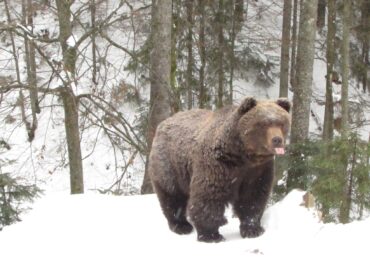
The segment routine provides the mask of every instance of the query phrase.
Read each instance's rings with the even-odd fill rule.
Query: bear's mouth
[[[250,159],[260,159],[273,157],[276,154],[272,153],[263,153],[265,154],[259,153],[260,154],[255,153],[253,154],[249,154],[246,156]]]
[[[269,157],[273,156],[278,155],[280,156],[285,155],[285,148],[283,147],[277,147],[270,150],[270,149],[264,153],[255,153],[249,154],[249,157],[255,156],[260,158]]]
[[[274,147],[275,154],[278,155],[284,155],[285,153],[285,149],[282,147],[276,147],[275,149]]]

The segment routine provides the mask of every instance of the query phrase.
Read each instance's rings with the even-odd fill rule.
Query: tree
[[[293,106],[292,115],[291,138],[291,144],[296,145],[301,144],[307,140],[309,131],[310,106],[312,91],[312,80],[314,57],[315,50],[314,46],[316,30],[317,0],[312,1],[302,1],[301,4],[298,41],[297,63],[296,80],[296,86],[294,86]],[[287,185],[288,190],[294,187],[305,188],[304,179],[304,171],[291,169],[288,173]],[[294,160],[299,160],[302,153],[298,150],[292,155]]]
[[[51,123],[54,130],[47,126],[48,131],[55,131],[64,117],[66,138],[59,140],[60,149],[53,154],[54,147],[47,139],[42,147],[42,141],[29,144],[29,152],[14,164],[14,168],[21,166],[21,169],[14,169],[22,175],[45,167],[35,161],[50,157],[56,162],[50,173],[70,167],[72,194],[83,190],[81,145],[88,143],[95,145],[110,141],[114,151],[115,167],[110,167],[117,172],[127,159],[127,151],[145,153],[146,147],[144,138],[137,133],[143,128],[140,121],[126,120],[121,107],[117,106],[119,102],[127,101],[136,86],[122,83],[122,67],[112,64],[110,58],[115,55],[121,55],[120,60],[126,65],[127,57],[135,58],[135,46],[139,45],[136,37],[145,33],[137,24],[138,18],[146,16],[150,6],[145,3],[134,10],[128,1],[121,1],[116,5],[107,5],[107,1],[43,1],[42,3],[29,0],[15,1],[11,2],[7,0],[2,2],[9,15],[8,22],[0,24],[0,29],[3,36],[0,46],[5,52],[7,61],[1,60],[0,85],[0,97],[1,107],[4,103],[13,104],[11,110],[1,112],[4,127],[12,125],[25,126],[30,142],[35,134],[32,125],[36,125],[35,108],[39,101],[41,107],[51,111],[42,111],[41,119],[49,116],[58,120]],[[125,38],[131,47],[133,41],[133,51],[124,47],[123,43],[116,43],[117,35],[123,34],[131,27],[134,33]],[[37,19],[43,18],[46,13],[48,17],[46,21],[52,21],[44,28],[33,24],[34,17],[38,15]],[[84,140],[90,131],[97,131],[104,134],[104,138],[93,140]],[[36,150],[41,150],[44,155],[37,158],[31,153]],[[124,95],[116,95],[122,88],[126,88]],[[53,33],[48,31],[55,26],[60,28]],[[113,28],[121,33],[110,34]],[[132,12],[121,11],[127,6]],[[43,2],[47,2],[49,8],[45,8]],[[90,156],[92,152],[86,154],[86,158]],[[139,97],[135,91],[134,98]],[[112,81],[111,75],[116,75]],[[22,9],[22,16],[18,13]],[[106,12],[101,11],[106,7]],[[65,116],[59,112],[64,112]]]
[[[218,3],[218,7],[216,17],[217,39],[217,64],[218,68],[217,69],[218,81],[217,94],[216,103],[216,107],[219,108],[223,107],[224,101],[223,103],[224,89],[224,81],[225,77],[224,72],[224,53],[225,49],[224,38],[224,25],[225,21],[224,16],[225,16],[224,11],[225,7],[224,4],[224,0],[219,0]]]
[[[182,34],[179,31],[181,21],[180,20],[180,9],[181,11],[180,1],[174,0],[172,6],[172,22],[173,24],[171,34],[171,79],[170,83],[172,92],[174,97],[171,105],[174,112],[180,111],[182,107],[181,100],[181,87],[179,86],[177,77],[178,73],[178,66],[177,64],[178,60],[177,55],[182,51],[178,49],[178,44],[177,40],[178,34]]]
[[[350,42],[350,28],[352,20],[351,19],[351,1],[345,1],[343,9],[342,34],[342,40],[341,51],[342,61],[341,65],[342,75],[341,107],[341,117],[342,115],[341,124],[341,135],[343,140],[347,140],[348,136],[349,129],[348,116],[348,93],[349,81]],[[349,221],[350,207],[352,195],[352,171],[348,171],[348,163],[344,153],[342,172],[345,179],[345,183],[343,193],[343,197],[340,210],[340,214],[339,218],[341,223],[348,223]]]
[[[237,33],[239,33],[242,27],[243,22],[244,2],[243,0],[233,0],[232,3],[232,14],[231,18],[232,22],[230,36],[231,47],[230,60],[230,69],[229,84],[229,88],[228,103],[231,104],[233,103],[233,95],[234,89],[233,91],[234,71],[236,66],[235,63],[236,59],[235,54],[235,46]]]
[[[316,30],[316,16],[317,0],[312,1],[302,1],[301,6],[298,45],[297,59],[296,84],[294,91],[293,102],[294,104],[292,112],[292,122],[291,143],[297,143],[303,141],[305,141],[308,137],[310,110],[310,104],[312,92],[311,85],[312,87],[312,79],[314,56],[315,50],[314,45]]]
[[[283,19],[282,37],[281,46],[281,51],[280,74],[280,86],[279,97],[287,97],[288,95],[289,73],[289,60],[290,42],[291,20],[292,0],[284,0]]]
[[[35,197],[40,194],[41,190],[37,186],[33,184],[28,184],[20,178],[13,177],[10,172],[4,172],[8,167],[12,165],[15,161],[6,158],[6,152],[11,150],[11,146],[0,137],[0,155],[3,155],[0,159],[0,232],[4,226],[13,224],[15,222],[20,221],[20,214],[26,209],[22,204],[25,202],[32,202]]]
[[[151,44],[150,67],[150,101],[147,138],[148,146],[148,155],[150,151],[156,128],[159,124],[162,121],[171,115],[170,96],[171,56],[171,38],[172,16],[172,0],[154,0],[152,4],[152,19]],[[152,193],[153,189],[150,180],[147,169],[146,169],[141,191],[144,193]],[[146,166],[148,163],[149,157],[147,157]]]
[[[363,91],[366,92],[366,91],[370,92],[370,88],[368,80],[368,67],[370,63],[369,55],[370,47],[370,0],[362,0],[361,17],[361,33],[360,33],[362,45],[362,59],[361,63],[362,79],[362,83]]]
[[[187,48],[187,62],[186,81],[187,93],[188,91],[187,100],[188,105],[187,108],[190,109],[193,107],[193,88],[194,84],[193,71],[194,64],[193,51],[193,24],[194,26],[193,17],[193,1],[195,0],[188,0],[186,1],[187,25],[188,29],[186,42]]]
[[[32,202],[35,197],[41,193],[40,189],[35,185],[22,184],[22,180],[13,177],[8,173],[0,173],[0,231],[2,230],[3,226],[10,225],[15,222],[20,221],[20,215],[25,209],[19,206],[25,202]]]
[[[72,83],[76,84],[75,77],[76,57],[77,45],[72,44],[74,41],[72,33],[71,14],[70,8],[73,1],[65,0],[60,1],[56,1],[59,21],[59,39],[62,49],[64,66],[66,71],[66,77],[64,81],[64,86],[60,90],[60,94],[62,98],[65,117],[65,126],[68,152],[70,175],[70,186],[72,194],[84,193],[83,170],[80,140],[78,108],[78,101],[72,89]]]
[[[97,49],[96,39],[96,35],[94,32],[91,36],[91,40],[92,56],[92,68],[93,66],[92,73],[92,81],[95,85],[98,83],[97,80],[97,59],[96,55]],[[91,22],[91,26],[92,28],[96,28],[96,5],[95,0],[91,0],[90,2]]]
[[[292,32],[291,39],[292,45],[291,50],[292,48],[290,67],[290,83],[294,91],[294,87],[296,84],[296,58],[297,44],[298,24],[297,26],[298,8],[298,0],[293,0],[293,11]]]
[[[201,63],[199,71],[199,108],[204,108],[206,103],[206,99],[205,72],[206,61],[205,34],[205,21],[206,17],[205,10],[205,1],[201,0],[198,0],[198,6],[200,18],[199,21],[199,45],[198,43],[199,49],[200,63]]]
[[[324,118],[323,137],[324,141],[332,140],[333,136],[333,127],[334,121],[333,116],[333,89],[332,85],[333,81],[333,71],[335,60],[335,41],[336,27],[335,23],[336,17],[336,0],[328,0],[328,12],[327,23],[328,31],[327,29],[326,52],[327,67],[326,82],[326,88],[325,111]]]
[[[33,41],[28,41],[28,37],[25,32],[24,35],[25,51],[25,55],[27,66],[27,81],[30,88],[30,92],[29,90],[30,95],[32,118],[32,123],[26,124],[28,134],[30,143],[34,139],[36,130],[38,125],[38,122],[36,114],[40,113],[40,108],[38,102],[38,94],[36,78],[36,62],[35,47]],[[22,0],[22,24],[31,28],[31,33],[33,28],[33,5],[31,0]]]
[[[320,30],[325,26],[326,6],[327,3],[325,2],[328,0],[318,0],[317,18],[317,28]]]

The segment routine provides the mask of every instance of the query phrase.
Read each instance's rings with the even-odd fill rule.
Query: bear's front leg
[[[196,229],[197,233],[197,237],[198,241],[207,242],[219,242],[224,240],[224,238],[219,232],[219,227],[226,224],[227,221],[224,215],[225,208],[225,204],[218,201],[213,200],[209,198],[203,199],[191,197],[188,204],[188,213],[191,221]]]
[[[258,237],[264,233],[264,228],[262,227],[260,222],[268,200],[270,194],[273,181],[273,166],[272,162],[268,162],[270,163],[265,164],[262,169],[260,167],[261,173],[258,178],[254,181],[250,182],[246,179],[241,185],[239,195],[237,199],[234,204],[234,210],[235,214],[239,217],[240,221],[240,233],[243,238],[247,237],[252,238]]]
[[[250,238],[254,238],[259,236],[263,234],[265,230],[264,229],[261,225],[259,219],[246,219],[242,221],[241,220],[240,229],[240,233],[243,238],[247,237]]]

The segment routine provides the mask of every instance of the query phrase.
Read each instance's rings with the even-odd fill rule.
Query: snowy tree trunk
[[[187,93],[187,97],[188,109],[191,109],[193,106],[193,84],[194,86],[193,71],[194,62],[193,53],[193,4],[193,0],[187,0],[186,2],[187,22],[188,32],[186,40],[187,54],[188,54],[187,61],[186,81]]]
[[[177,47],[177,36],[179,28],[179,16],[181,9],[181,7],[179,1],[174,1],[172,7],[172,22],[173,24],[171,34],[171,70],[170,83],[172,92],[174,97],[171,104],[171,107],[174,112],[177,112],[181,110],[181,92],[180,88],[177,83],[177,54],[178,56]]]
[[[94,32],[91,36],[91,40],[92,62],[92,81],[96,86],[97,82],[97,66],[96,51],[97,47],[96,42],[96,36]],[[95,0],[91,0],[90,4],[91,20],[91,26],[92,28],[96,28],[96,5]]]
[[[342,34],[343,34],[341,50],[342,58],[342,80],[341,103],[342,108],[341,133],[344,142],[348,142],[349,123],[348,122],[348,98],[349,76],[349,63],[350,59],[349,55],[350,47],[350,29],[352,20],[351,19],[351,1],[345,1],[344,4],[343,11]],[[343,163],[342,168],[343,174],[345,181],[344,180],[345,185],[343,191],[343,197],[341,202],[339,219],[341,223],[348,223],[349,219],[351,199],[352,179],[352,170],[349,170],[348,167],[347,157],[343,156]]]
[[[36,113],[39,113],[38,100],[36,81],[36,73],[35,50],[33,41],[29,40],[27,35],[28,34],[24,33],[25,58],[27,74],[27,81],[29,88],[31,109],[32,123],[28,123],[26,116],[23,117],[26,127],[28,136],[28,141],[32,142],[35,136],[35,132],[38,124]],[[26,27],[27,26],[33,30],[33,23],[32,4],[30,0],[22,0],[22,25]],[[24,104],[21,105],[24,107]]]
[[[68,151],[69,164],[70,174],[70,182],[71,194],[75,194],[84,193],[83,169],[82,162],[81,150],[80,145],[79,126],[78,109],[78,101],[75,96],[73,92],[69,87],[64,87],[61,94],[63,102],[63,106],[65,115],[65,127],[67,143]]]
[[[342,136],[345,138],[348,134],[348,97],[349,77],[350,55],[349,51],[350,45],[350,39],[351,13],[351,1],[344,1],[342,28],[343,31],[342,34],[343,35],[341,48],[342,60],[341,68],[342,72],[342,88],[341,95],[342,117],[341,124],[342,132]]]
[[[361,16],[362,28],[361,32],[362,44],[362,64],[363,68],[362,75],[362,82],[363,90],[364,92],[368,91],[370,94],[370,87],[368,83],[368,66],[370,63],[369,56],[370,48],[369,50],[370,42],[370,0],[363,0],[362,5]]]
[[[325,141],[332,140],[333,136],[334,121],[333,116],[333,90],[332,86],[333,68],[335,60],[335,39],[336,27],[335,23],[336,15],[336,0],[328,0],[328,17],[327,22],[328,26],[327,39],[327,49],[326,54],[327,64],[326,87],[326,95],[325,110],[324,119],[323,134],[323,138]]]
[[[281,51],[280,74],[280,88],[279,97],[287,97],[288,95],[289,73],[289,60],[290,42],[291,20],[291,18],[292,0],[284,0],[283,19],[282,37],[281,46]]]
[[[232,3],[232,22],[230,36],[231,53],[230,58],[230,70],[229,87],[228,104],[232,104],[233,102],[233,91],[234,93],[233,86],[234,77],[235,63],[235,43],[237,34],[239,33],[242,27],[243,23],[244,2],[241,0],[233,0]]]
[[[310,113],[310,106],[312,90],[312,80],[314,57],[315,50],[314,46],[316,30],[317,0],[311,1],[302,1],[301,5],[298,41],[297,63],[296,78],[296,84],[294,88],[292,119],[291,134],[291,145],[303,144],[308,138]],[[287,178],[287,187],[288,191],[293,188],[297,188],[306,189],[305,173],[304,170],[299,167],[295,168],[289,170]],[[296,162],[302,161],[302,157],[301,157],[304,151],[297,149],[291,155],[291,164],[296,164]]]
[[[14,63],[16,74],[17,83],[21,84],[20,72],[18,59],[17,52],[15,44],[14,36],[12,31],[9,31],[9,35],[11,40],[13,59],[14,57]],[[8,2],[8,0],[4,0],[5,11],[6,13],[8,25],[12,23],[12,19],[11,19],[9,7]]]
[[[75,46],[71,46],[68,41],[72,35],[71,13],[70,8],[72,1],[64,0],[56,1],[59,21],[59,40],[62,47],[64,68],[69,76],[67,78],[60,94],[62,98],[65,115],[65,126],[69,161],[71,192],[73,194],[84,192],[83,173],[83,169],[81,151],[79,131],[78,105],[78,101],[70,85],[73,80],[74,82],[76,59],[76,50]]]
[[[33,119],[36,123],[34,124],[36,124],[35,129],[37,126],[37,119],[35,114],[40,112],[40,110],[38,102],[38,92],[36,78],[37,73],[36,72],[36,67],[35,48],[34,43],[33,41],[29,41],[28,47],[29,51],[29,60],[31,83],[31,89],[30,93],[31,99],[31,107],[33,115]],[[31,27],[33,31],[33,13],[34,15],[32,0],[27,0],[26,15],[27,13],[27,26]]]
[[[150,151],[156,128],[159,123],[171,115],[170,96],[170,85],[171,63],[171,38],[172,16],[172,0],[154,0],[152,4],[152,25],[151,40],[150,67],[150,80],[151,84],[149,117],[147,137],[148,146]],[[152,193],[153,190],[148,173],[146,169],[141,191],[144,193]]]
[[[293,91],[294,89],[296,77],[296,60],[297,40],[297,36],[298,28],[297,24],[298,10],[298,0],[293,0],[293,13],[292,30],[291,41],[292,45],[291,50],[292,48],[291,55],[291,60],[290,65],[291,63],[290,70],[290,83],[292,87]]]
[[[317,0],[311,1],[302,1],[301,5],[300,20],[297,58],[296,85],[294,89],[292,117],[291,142],[294,143],[298,143],[304,141],[308,138],[310,111],[310,106],[312,91],[312,80],[314,57],[315,50],[314,46],[316,30]]]
[[[225,46],[224,45],[224,34],[223,30],[224,24],[224,0],[219,0],[218,3],[218,11],[216,15],[217,36],[218,34],[217,43],[218,49],[217,58],[218,70],[217,68],[218,82],[216,106],[218,108],[219,108],[223,107],[224,85],[224,50]]]
[[[320,31],[325,25],[326,7],[326,1],[328,0],[318,0],[317,18],[317,27]]]
[[[200,18],[199,21],[200,25],[199,26],[199,53],[200,59],[199,80],[199,106],[200,108],[204,108],[206,103],[206,99],[205,78],[205,73],[206,59],[205,38],[205,5],[204,1],[200,0],[198,3],[199,13]]]
[[[73,1],[65,0],[59,0],[61,1],[56,1],[58,17],[59,21],[59,40],[62,48],[63,56],[64,67],[66,71],[70,72],[73,77],[75,75],[76,55],[76,50],[75,46],[72,46],[68,41],[71,36],[72,38],[72,29],[71,14],[70,7]]]

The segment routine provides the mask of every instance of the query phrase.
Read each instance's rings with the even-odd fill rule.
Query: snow
[[[68,46],[72,48],[75,47],[76,43],[76,40],[74,35],[72,34],[67,40],[66,42]]]
[[[320,223],[316,210],[301,206],[304,191],[294,190],[281,201],[267,209],[262,220],[266,232],[260,237],[252,239],[242,239],[238,232],[239,220],[232,217],[231,211],[226,211],[229,223],[220,229],[227,241],[209,244],[196,241],[196,232],[181,236],[171,232],[161,211],[156,195],[118,196],[90,194],[82,195],[50,194],[38,200],[34,205],[34,209],[24,216],[23,221],[7,227],[0,233],[1,255],[2,259],[111,259],[126,259],[131,256],[137,259],[228,259],[331,259],[347,257],[364,259],[370,256],[366,245],[370,238],[369,232],[363,232],[370,229],[370,219],[354,222],[344,225]]]
[[[333,259],[346,257],[368,259],[370,254],[366,249],[369,238],[370,218],[344,225],[320,223],[317,211],[300,206],[304,192],[295,190],[283,200],[267,209],[262,220],[266,233],[257,239],[242,239],[239,234],[239,221],[228,211],[229,224],[220,229],[227,241],[216,244],[197,243],[195,231],[191,235],[179,236],[170,231],[154,195],[123,197],[99,195],[93,191],[107,189],[121,176],[122,170],[131,156],[130,149],[118,156],[106,136],[98,128],[88,128],[81,132],[81,143],[84,160],[85,184],[86,195],[66,195],[69,190],[69,179],[66,158],[67,154],[63,120],[63,112],[57,97],[47,96],[41,101],[42,111],[38,117],[39,123],[35,140],[29,145],[24,127],[7,124],[2,119],[0,135],[13,147],[0,155],[0,159],[14,160],[14,164],[2,166],[2,172],[10,172],[40,186],[46,194],[32,206],[33,210],[21,217],[23,221],[5,228],[0,233],[1,259],[124,259],[128,258],[197,259],[205,258],[228,259]],[[258,56],[263,60],[279,58],[282,15],[282,3],[266,0],[257,2],[251,1],[246,25],[243,29],[249,38],[244,40],[240,33],[239,40],[252,48],[259,49]],[[104,41],[97,42],[100,51],[107,55],[103,65],[99,63],[104,80],[98,84],[98,89],[90,89],[91,83],[90,74],[85,72],[90,70],[89,40],[78,47],[87,59],[79,60],[77,65],[79,69],[77,94],[104,91],[108,93],[123,80],[134,85],[146,96],[149,88],[140,85],[136,75],[130,75],[122,69],[127,65],[127,54],[115,48],[108,48]],[[279,97],[278,76],[269,88],[256,85],[256,75],[253,71],[235,79],[234,96],[236,103],[245,96],[254,96],[260,99]],[[325,86],[326,64],[322,59],[315,59],[313,82],[313,92],[312,109],[322,123],[324,115]],[[46,34],[51,40],[59,36],[59,29],[55,13],[42,9],[34,19],[34,28],[24,28],[39,36]],[[110,29],[112,39],[125,45],[134,52],[145,42],[145,33],[133,35],[127,24],[119,26],[120,30]],[[143,159],[138,155],[126,172],[120,188],[126,192],[140,185],[144,167]],[[51,79],[49,66],[41,59],[37,59],[38,75],[41,84],[53,88],[59,86],[58,78]],[[56,45],[41,45],[55,64],[62,62],[62,52]],[[1,66],[8,69],[0,71],[2,76],[12,75],[13,65],[4,63],[12,59],[11,52],[4,51]],[[369,100],[352,84],[349,94],[352,102],[365,103]],[[102,5],[98,11],[103,18],[119,5],[120,1],[112,1]],[[85,31],[77,26],[68,41],[68,46],[73,47]],[[120,110],[130,122],[134,121],[137,112],[126,104]],[[9,111],[16,102],[17,94],[9,94],[5,100]],[[318,124],[311,116],[310,131],[319,135]],[[340,87],[334,88],[334,101],[340,101]],[[21,66],[22,81],[27,76],[23,58]],[[360,132],[366,141],[370,130],[367,126]],[[71,7],[76,12],[81,6],[81,1],[76,1]],[[125,6],[118,10],[118,15],[129,10]],[[370,114],[367,107],[364,112],[366,119],[370,120]],[[19,112],[12,109],[14,117],[19,118]],[[88,22],[90,17],[85,14],[82,22]],[[23,42],[19,39],[16,46],[23,46]],[[278,75],[278,66],[271,70]],[[279,185],[283,185],[284,181],[279,181]],[[289,92],[290,99],[294,96]]]

